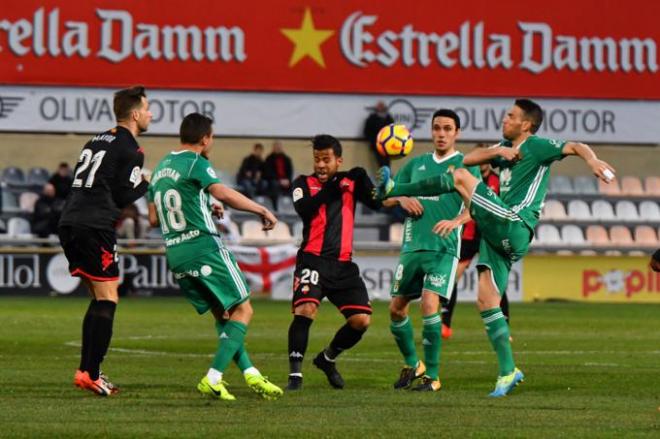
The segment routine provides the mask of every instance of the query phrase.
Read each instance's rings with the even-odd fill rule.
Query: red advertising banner
[[[270,0],[234,2],[164,0],[75,2],[26,0],[4,3],[0,13],[0,84],[18,85],[117,86],[139,83],[158,88],[265,91],[410,94],[466,96],[517,96],[660,100],[658,61],[660,2],[644,0],[579,0],[557,0],[536,6],[521,0],[466,0],[455,4],[421,0],[403,4],[394,0],[372,1]]]

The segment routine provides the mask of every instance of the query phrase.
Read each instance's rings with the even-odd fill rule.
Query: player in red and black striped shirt
[[[474,257],[479,252],[480,238],[480,234],[475,221],[473,219],[464,225],[461,240],[461,251],[460,258],[455,277],[456,281],[450,301],[441,297],[442,307],[442,337],[446,339],[450,338],[452,334],[451,323],[454,310],[457,299],[457,284],[460,279]],[[500,183],[498,174],[494,172],[490,164],[486,163],[481,165],[481,171],[483,182],[498,195]],[[509,320],[509,312],[508,299],[505,291],[502,297],[500,306],[508,323]],[[488,146],[485,144],[478,144],[476,148]]]
[[[295,210],[304,222],[303,239],[297,258],[294,276],[294,289],[292,306],[294,317],[289,329],[289,353],[290,371],[287,390],[299,390],[302,386],[302,364],[308,342],[309,329],[316,315],[322,299],[326,296],[346,318],[346,324],[339,329],[327,348],[318,354],[312,362],[325,373],[330,384],[336,388],[343,388],[344,382],[335,367],[335,360],[342,351],[349,349],[359,342],[370,323],[371,308],[367,291],[358,267],[352,260],[354,220],[356,203],[360,201],[373,209],[381,208],[381,202],[376,200],[373,195],[374,186],[363,168],[354,168],[345,173],[338,170],[342,162],[342,150],[340,142],[334,137],[327,135],[317,135],[312,141],[314,160],[314,175],[300,176],[294,181],[292,194]]]

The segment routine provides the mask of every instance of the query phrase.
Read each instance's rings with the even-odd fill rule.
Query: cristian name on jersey
[[[200,154],[187,150],[170,153],[162,159],[153,172],[148,194],[149,201],[155,203],[166,246],[166,254],[169,266],[173,269],[185,262],[203,255],[223,248],[222,240],[213,220],[208,187],[220,181],[208,160]]]

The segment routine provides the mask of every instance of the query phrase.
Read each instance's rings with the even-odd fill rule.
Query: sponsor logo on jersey
[[[210,177],[217,179],[217,175],[215,171],[211,168],[209,168],[211,167],[207,168],[207,173],[208,173]]]
[[[202,276],[206,277],[212,274],[212,268],[208,265],[203,265],[200,270]]]
[[[421,171],[425,171],[426,169],[425,164],[423,164],[416,170]]]
[[[443,287],[447,282],[446,275],[444,275],[430,274],[429,276],[428,274],[428,279],[431,285],[435,287]]]

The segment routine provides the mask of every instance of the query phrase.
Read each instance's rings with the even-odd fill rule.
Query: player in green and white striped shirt
[[[499,366],[499,376],[494,390],[490,395],[494,397],[504,396],[523,380],[524,374],[515,367],[509,336],[509,327],[500,308],[501,295],[505,290],[512,264],[527,253],[547,190],[549,179],[549,169],[552,163],[569,155],[576,155],[582,158],[597,177],[608,183],[614,178],[614,170],[610,165],[599,159],[589,146],[583,143],[559,141],[534,136],[542,123],[543,113],[539,105],[529,99],[517,99],[503,121],[503,136],[506,140],[491,148],[472,151],[465,157],[464,164],[470,166],[489,162],[500,169],[500,197],[465,169],[457,169],[451,174],[446,174],[415,183],[399,184],[390,179],[390,168],[381,168],[379,190],[381,196],[390,197],[409,195],[433,195],[457,191],[469,207],[470,213],[482,232],[483,238],[480,245],[478,262],[479,278],[478,306],[489,338],[497,355]]]
[[[252,364],[243,343],[247,328],[253,313],[249,298],[249,287],[232,254],[224,246],[212,218],[213,207],[209,201],[210,195],[236,209],[251,212],[261,217],[265,230],[272,229],[277,220],[269,210],[221,183],[207,158],[213,142],[212,121],[208,117],[195,113],[185,116],[180,129],[181,147],[164,157],[153,171],[148,194],[149,200],[149,218],[152,225],[160,225],[166,245],[166,254],[168,265],[183,293],[200,315],[211,309],[216,321],[219,345],[210,369],[197,386],[201,393],[224,400],[235,400],[234,396],[228,391],[222,377],[225,369],[233,359],[242,371],[248,386],[268,400],[277,398],[284,392],[264,378]]]

